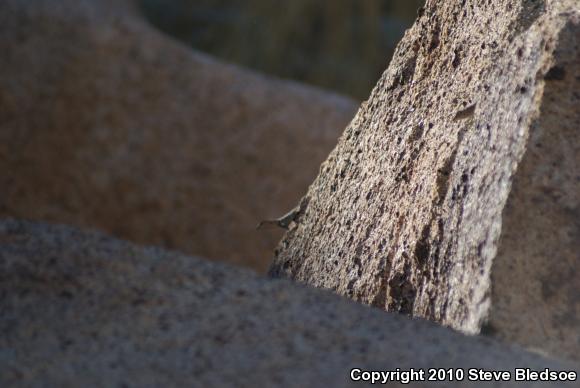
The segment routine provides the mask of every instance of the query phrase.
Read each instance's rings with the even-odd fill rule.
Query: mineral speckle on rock
[[[487,1],[427,1],[424,11],[400,43],[391,63],[319,171],[319,175],[306,194],[311,200],[297,227],[287,233],[279,245],[270,272],[274,276],[294,279],[387,310],[427,318],[469,333],[477,333],[488,318],[500,337],[562,356],[580,357],[579,245],[578,202],[580,194],[578,172],[580,149],[578,126],[579,12],[577,0],[545,1],[495,0]],[[499,254],[491,291],[490,273],[499,249]]]
[[[480,338],[470,338],[425,321],[413,320],[366,307],[324,291],[305,287],[285,281],[261,278],[249,271],[151,247],[140,247],[96,233],[80,231],[75,228],[3,219],[0,227],[0,387],[188,387],[197,386],[280,387],[361,386],[349,379],[351,368],[386,370],[440,367],[510,370],[523,366],[535,369],[572,370],[569,366]],[[489,384],[495,387],[520,386],[512,381]],[[482,386],[465,380],[452,385],[456,387]],[[433,382],[415,382],[410,387],[432,387]],[[544,384],[531,382],[525,386],[540,387]],[[450,386],[446,381],[436,386]]]

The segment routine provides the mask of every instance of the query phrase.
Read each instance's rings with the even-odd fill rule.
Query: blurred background
[[[260,220],[277,218],[297,205],[357,110],[360,100],[366,99],[389,62],[395,46],[415,18],[421,0],[292,0],[284,2],[269,0],[27,0],[0,0],[0,42],[5,60],[0,61],[0,166],[0,187],[0,216],[41,220],[99,229],[132,242],[159,246],[251,268],[265,274],[284,229],[276,228],[254,229]],[[247,69],[304,83],[297,85],[250,73]],[[328,93],[302,84],[310,84],[343,94]],[[202,51],[219,60],[207,60]],[[241,66],[223,65],[224,60]],[[186,44],[181,48],[174,37]]]
[[[140,0],[145,16],[157,27],[196,49],[204,51],[222,59],[277,76],[296,80],[334,90],[360,100],[366,99],[381,74],[386,68],[398,41],[413,22],[418,8],[423,5],[424,0],[302,0],[281,1],[267,0]]]

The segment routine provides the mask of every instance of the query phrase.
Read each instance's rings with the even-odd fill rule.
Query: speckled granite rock
[[[571,367],[512,348],[503,347],[487,339],[467,337],[425,321],[413,320],[360,305],[321,290],[311,289],[285,281],[258,277],[249,271],[153,248],[143,248],[98,234],[67,227],[10,220],[0,221],[0,387],[212,387],[225,386],[248,387],[290,387],[351,386],[348,377],[352,367],[385,370],[400,368],[455,367],[511,370],[516,367],[567,369]],[[486,384],[490,387],[522,386],[514,383]],[[411,387],[427,387],[435,384],[417,383]],[[451,386],[471,386],[466,381]],[[530,383],[526,387],[546,386]]]
[[[489,328],[502,338],[563,356],[580,359],[580,230],[578,206],[580,194],[580,95],[579,2],[575,0],[532,1],[526,0],[428,1],[419,18],[400,43],[391,64],[342,137],[304,198],[305,208],[278,247],[271,274],[329,289],[358,301],[391,311],[424,317],[470,333],[478,333],[483,322],[490,317]],[[493,306],[489,311],[492,261],[500,249],[493,277]],[[499,242],[503,224],[504,237]]]
[[[0,0],[0,187],[0,215],[45,220],[98,228],[133,241],[163,246],[265,270],[271,260],[271,254],[282,233],[275,229],[254,231],[259,219],[275,217],[292,207],[316,175],[319,166],[356,110],[352,100],[298,84],[270,78],[220,62],[177,43],[151,27],[127,1],[100,0]]]

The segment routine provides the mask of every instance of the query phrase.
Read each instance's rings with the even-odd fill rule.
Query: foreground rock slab
[[[265,272],[272,252],[282,233],[275,229],[254,231],[259,220],[277,216],[290,209],[315,177],[319,166],[356,110],[352,100],[295,83],[270,78],[226,64],[192,50],[158,32],[143,19],[130,1],[96,0],[4,0],[0,2],[0,182],[0,215],[36,219],[97,228],[136,242],[154,244],[252,267]]]
[[[578,206],[580,197],[580,131],[580,5],[576,0],[544,1],[497,0],[487,1],[428,1],[419,18],[400,43],[391,64],[346,130],[302,201],[302,210],[279,246],[270,272],[273,276],[286,277],[331,290],[361,302],[388,310],[427,318],[469,333],[478,333],[483,324],[498,337],[565,357],[580,359],[580,230]]]
[[[516,368],[567,370],[571,367],[481,338],[467,337],[429,322],[414,320],[361,305],[321,290],[308,288],[286,281],[261,278],[249,271],[150,247],[140,247],[95,233],[85,232],[69,227],[9,220],[0,221],[0,387],[58,386],[107,387],[275,386],[280,387],[355,386],[348,378],[352,368],[387,370],[444,367],[480,368],[512,371]],[[512,381],[489,383],[490,387],[522,386]],[[478,386],[482,384],[465,381],[440,386]],[[409,384],[413,387],[438,386],[429,382]],[[527,387],[546,386],[538,383],[526,383]]]

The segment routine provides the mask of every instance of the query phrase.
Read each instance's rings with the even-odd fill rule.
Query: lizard
[[[257,225],[256,229],[260,229],[263,226],[268,224],[275,225],[284,229],[289,229],[291,224],[296,220],[301,213],[305,210],[308,203],[308,199],[304,198],[298,205],[287,213],[280,217],[276,219],[263,220]]]

